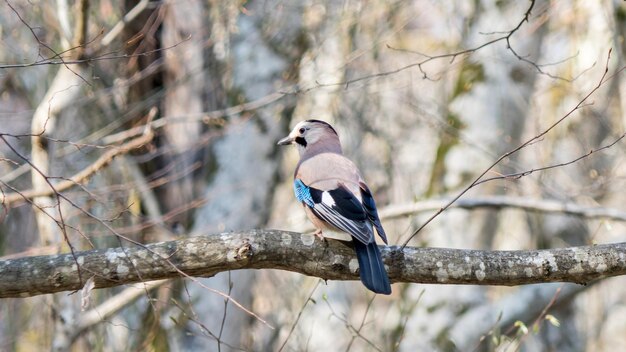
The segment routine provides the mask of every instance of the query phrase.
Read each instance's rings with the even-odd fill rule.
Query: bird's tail
[[[360,269],[360,278],[362,282],[367,288],[376,293],[383,294],[391,294],[391,286],[382,259],[380,251],[375,242],[365,245],[357,240],[353,240],[354,245]]]

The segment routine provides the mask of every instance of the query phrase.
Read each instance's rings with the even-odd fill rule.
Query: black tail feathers
[[[391,288],[388,276],[383,263],[380,251],[375,242],[366,245],[355,239],[353,241],[360,269],[360,278],[363,284],[370,290],[376,293],[389,295],[391,292]]]

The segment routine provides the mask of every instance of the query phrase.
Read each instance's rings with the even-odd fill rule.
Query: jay
[[[300,157],[294,175],[294,190],[297,200],[302,204],[307,216],[317,229],[316,235],[322,237],[322,229],[346,232],[351,235],[359,265],[361,282],[374,293],[391,294],[391,286],[382,259],[381,254],[375,240],[374,229],[386,244],[387,238],[378,215],[374,199],[355,164],[343,155],[338,134],[330,124],[319,120],[306,120],[297,124],[288,136],[279,141],[278,145],[296,144]]]

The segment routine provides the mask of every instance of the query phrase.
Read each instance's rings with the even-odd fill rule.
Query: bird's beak
[[[292,143],[294,140],[295,139],[290,136],[288,136],[278,141],[277,145],[283,146],[281,145],[287,145],[292,144]]]

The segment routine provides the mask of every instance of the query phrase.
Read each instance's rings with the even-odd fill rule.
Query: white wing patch
[[[330,207],[332,207],[336,204],[329,192],[325,191],[322,194],[322,200],[321,198],[322,203]]]

